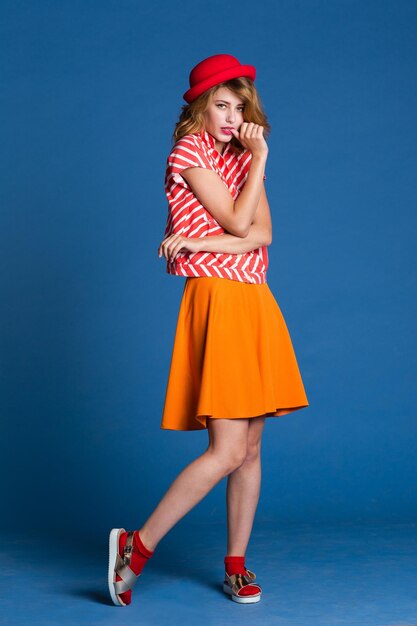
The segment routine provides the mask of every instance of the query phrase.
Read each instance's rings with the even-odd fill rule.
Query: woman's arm
[[[240,254],[248,252],[271,243],[265,228],[260,225],[252,224],[249,228],[248,234],[244,237],[240,237],[227,233],[199,238],[192,238],[199,252],[205,251],[209,252],[222,253]]]
[[[158,249],[158,256],[164,254],[165,258],[172,261],[180,251],[200,252],[203,251],[221,253],[241,254],[272,243],[272,224],[269,205],[264,185],[263,185],[260,199],[252,223],[249,228],[249,231],[245,237],[241,237],[228,233],[197,238],[188,238],[178,234],[172,234],[162,241]]]
[[[245,122],[241,125],[240,134],[234,130],[234,134],[244,147],[250,150],[252,154],[250,166],[246,181],[235,202],[227,187],[216,172],[199,167],[192,167],[183,169],[181,175],[188,183],[197,199],[225,230],[234,235],[244,237],[248,234],[259,201],[263,186],[263,179],[268,152],[268,147],[263,136],[263,127]]]
[[[272,242],[272,224],[270,210],[264,185],[263,184],[261,195],[253,221],[246,236],[242,237],[227,233],[199,238],[192,238],[199,251],[204,251],[220,253],[230,253],[239,254],[254,250],[262,246],[269,246]]]

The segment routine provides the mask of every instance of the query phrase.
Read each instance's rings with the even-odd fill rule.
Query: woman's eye
[[[227,105],[220,103],[216,105],[219,107],[223,107]],[[239,112],[243,112],[244,111],[244,107],[239,107]]]

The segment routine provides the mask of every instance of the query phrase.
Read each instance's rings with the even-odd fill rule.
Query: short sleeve
[[[199,167],[207,169],[212,169],[211,165],[203,149],[193,135],[186,135],[176,142],[167,160],[167,178],[172,177],[175,182],[183,184],[184,180],[181,176],[181,172],[185,169],[192,167]]]

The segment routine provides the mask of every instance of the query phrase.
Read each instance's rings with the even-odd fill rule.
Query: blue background
[[[139,528],[181,469],[207,448],[207,431],[178,432],[159,429],[175,327],[184,279],[166,275],[165,260],[157,257],[168,211],[163,186],[166,159],[192,66],[210,54],[228,53],[257,67],[256,83],[271,126],[266,186],[273,219],[273,242],[269,250],[268,282],[286,319],[311,406],[282,418],[267,418],[263,441],[263,483],[256,520],[276,523],[390,520],[416,520],[416,274],[415,265],[417,133],[416,3],[412,1],[288,1],[184,3],[161,2],[152,6],[126,0],[74,1],[2,2],[0,30],[2,61],[1,100],[1,396],[2,528],[74,535],[90,532],[104,537],[112,526]],[[195,523],[225,521],[225,480],[186,516]]]

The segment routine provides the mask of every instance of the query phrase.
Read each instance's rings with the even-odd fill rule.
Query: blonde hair
[[[266,139],[270,132],[270,127],[257,90],[252,80],[245,77],[239,77],[218,84],[204,92],[190,104],[183,105],[180,114],[179,120],[176,124],[172,138],[174,143],[186,135],[201,132],[204,128],[204,113],[211,102],[218,89],[225,87],[229,89],[241,99],[244,105],[243,116],[243,122],[253,122],[263,126],[264,130],[263,134]],[[240,153],[245,149],[239,141],[233,136],[230,142],[233,152]]]

